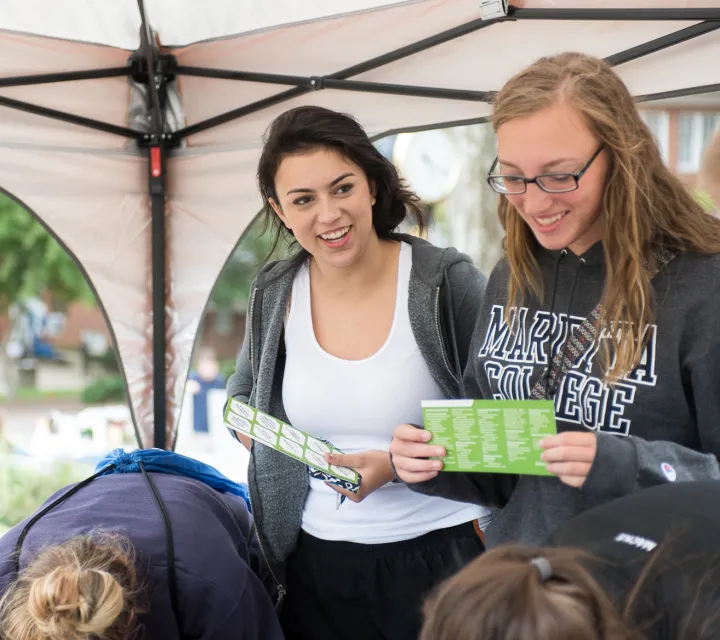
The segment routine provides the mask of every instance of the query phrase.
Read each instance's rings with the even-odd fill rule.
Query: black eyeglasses
[[[497,193],[508,195],[518,195],[526,192],[528,184],[534,183],[541,189],[548,193],[566,193],[578,189],[580,179],[603,149],[602,145],[593,155],[581,170],[575,173],[551,173],[539,175],[531,179],[517,175],[493,174],[498,162],[497,156],[487,176],[488,185]]]

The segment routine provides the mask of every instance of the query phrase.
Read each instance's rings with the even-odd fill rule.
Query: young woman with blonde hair
[[[415,491],[503,507],[485,531],[488,547],[506,541],[541,542],[572,515],[609,500],[662,482],[720,478],[720,335],[717,330],[720,301],[720,220],[707,214],[677,177],[665,166],[649,128],[642,122],[628,89],[607,63],[582,54],[569,53],[541,59],[511,79],[496,97],[492,119],[498,140],[498,155],[487,180],[499,195],[499,216],[505,230],[505,256],[491,275],[466,369],[465,390],[468,397],[491,399],[553,399],[559,433],[540,442],[551,477],[440,473],[442,462],[427,459],[446,452],[428,443],[432,434],[407,425],[397,428],[391,450],[398,475]]]

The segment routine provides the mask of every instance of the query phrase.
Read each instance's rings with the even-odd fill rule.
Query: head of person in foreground
[[[630,568],[613,560],[600,558],[581,550],[565,547],[534,547],[507,544],[489,551],[438,587],[425,604],[425,621],[420,640],[706,640],[718,637],[718,610],[720,603],[717,567],[712,571],[707,559],[693,569],[693,558],[678,558],[670,545],[660,547],[639,566]]]
[[[107,534],[78,536],[56,546],[48,547],[41,551],[7,590],[0,601],[0,639],[9,640],[123,640],[132,636],[138,614],[141,610],[142,589],[138,577],[132,545],[123,536]]]

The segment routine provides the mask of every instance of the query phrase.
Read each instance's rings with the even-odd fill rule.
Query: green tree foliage
[[[90,303],[94,303],[94,297],[81,271],[65,250],[32,215],[4,195],[0,194],[0,314],[15,302],[47,292],[53,297],[53,303],[60,305],[79,299]]]
[[[31,466],[20,457],[8,455],[0,455],[0,533],[18,523],[35,511],[56,491],[69,484],[77,482],[91,475],[93,471],[92,465],[64,462],[58,462],[38,468]]]
[[[215,285],[210,298],[210,302],[214,307],[226,309],[230,308],[245,307],[248,301],[250,285],[255,275],[266,261],[270,259],[280,259],[287,256],[290,249],[287,243],[282,242],[273,250],[273,235],[270,229],[266,233],[263,220],[258,217],[250,226],[227,261]]]
[[[0,193],[0,313],[6,312],[8,307],[15,302],[47,292],[53,295],[53,304],[60,305],[79,299],[94,304],[94,297],[82,273],[74,261],[65,250],[32,215],[7,197]],[[288,254],[288,245],[282,244],[272,253],[272,234],[264,231],[264,223],[258,218],[246,232],[226,264],[212,292],[211,301],[219,309],[246,305],[252,278],[268,258],[277,259]]]

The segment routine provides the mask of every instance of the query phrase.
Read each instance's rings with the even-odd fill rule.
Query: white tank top
[[[317,342],[312,323],[309,271],[307,264],[298,271],[293,284],[290,312],[286,323],[285,336],[287,354],[283,384],[283,401],[285,410],[291,424],[313,435],[327,439],[347,454],[371,450],[388,451],[394,429],[402,423],[422,424],[421,400],[443,399],[444,394],[432,377],[412,334],[408,309],[408,292],[412,258],[411,246],[402,242],[400,252],[396,306],[393,322],[385,344],[373,355],[363,360],[349,361],[328,354]],[[385,543],[414,538],[432,531],[479,519],[482,527],[489,518],[489,511],[482,507],[424,495],[412,491],[402,484],[388,483],[357,504],[347,500],[338,507],[338,494],[322,481],[310,478],[310,489],[304,509],[302,527],[308,533],[321,539],[362,543]]]

